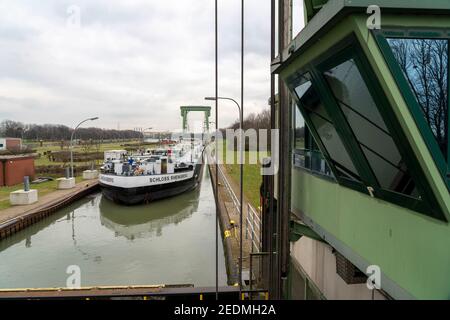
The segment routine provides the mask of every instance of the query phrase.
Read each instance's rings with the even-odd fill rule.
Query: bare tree
[[[400,67],[404,73],[429,125],[445,157],[447,153],[448,129],[448,75],[449,71],[448,56],[448,40],[440,39],[391,39],[389,42],[395,57]]]
[[[8,137],[24,138],[28,140],[33,140],[38,141],[42,140],[59,142],[63,140],[67,141],[70,140],[71,134],[73,129],[63,125],[43,124],[45,125],[27,124],[23,124],[23,123],[10,120],[5,120],[0,123],[0,135]],[[118,130],[94,128],[80,128],[77,132],[77,136],[79,139],[86,140],[92,139],[94,140],[105,139],[109,140],[128,139],[128,140],[140,138],[140,133],[130,130]]]

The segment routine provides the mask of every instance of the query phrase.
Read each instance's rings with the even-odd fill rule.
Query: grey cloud
[[[163,129],[180,127],[179,106],[189,104],[205,104],[204,96],[214,94],[214,38],[213,1],[207,0],[160,1],[154,0],[94,0],[65,1],[51,0],[39,2],[30,0],[3,0],[0,6],[0,70],[0,116],[25,122],[46,123],[62,123],[70,126],[83,116],[98,115],[102,119],[97,123],[101,127],[116,127],[119,121],[122,129],[150,125]],[[248,0],[247,4],[246,59],[246,112],[256,112],[266,108],[269,82],[269,26],[270,20],[269,3],[263,5],[257,0]],[[240,1],[221,1],[220,90],[222,95],[239,97],[239,52],[240,48],[239,31],[239,11]],[[66,29],[67,8],[71,5],[78,5],[81,9],[81,29]],[[223,107],[220,114],[223,125],[236,119],[234,110]]]

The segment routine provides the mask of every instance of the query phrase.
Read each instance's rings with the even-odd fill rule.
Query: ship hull
[[[119,187],[104,183],[103,184],[100,178],[100,184],[103,196],[110,200],[123,205],[135,205],[153,202],[158,200],[175,196],[185,192],[191,191],[200,185],[203,173],[204,164],[197,164],[194,170],[192,178],[185,180],[162,184],[134,187]]]

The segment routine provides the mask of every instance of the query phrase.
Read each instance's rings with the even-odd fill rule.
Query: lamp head
[[[216,101],[216,98],[214,97],[205,97],[205,100],[210,101]]]

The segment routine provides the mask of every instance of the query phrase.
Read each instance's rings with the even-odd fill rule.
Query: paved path
[[[45,195],[41,197],[39,197],[39,201],[33,204],[24,206],[14,206],[0,211],[0,224],[9,220],[45,208],[53,205],[64,200],[85,189],[99,183],[96,179],[91,181],[84,181],[76,184],[75,188],[68,190],[57,190],[51,193]]]

